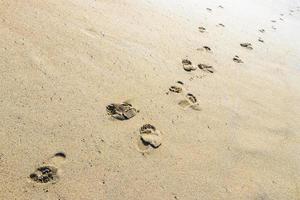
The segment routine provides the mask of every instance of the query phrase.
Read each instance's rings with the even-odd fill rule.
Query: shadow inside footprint
[[[31,173],[30,176],[29,176],[32,181],[39,183],[53,183],[57,182],[59,178],[57,174],[58,169],[52,166],[43,166],[36,169],[35,172]]]
[[[127,120],[133,117],[137,114],[138,111],[134,108],[133,108],[131,104],[124,102],[125,103],[117,104],[111,104],[107,106],[106,105],[106,110],[108,114],[109,115],[110,115],[114,118],[120,120]]]

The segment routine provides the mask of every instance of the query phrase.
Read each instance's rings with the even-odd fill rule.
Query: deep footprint
[[[196,70],[196,67],[193,66],[191,61],[187,59],[183,59],[182,61],[183,69],[188,72],[190,72]]]
[[[199,69],[200,69],[205,72],[214,73],[215,71],[213,67],[205,64],[200,64],[198,65]]]
[[[140,141],[138,145],[141,152],[146,152],[152,149],[155,149],[161,146],[162,142],[162,135],[160,131],[155,128],[156,127],[150,124],[144,124],[140,129]]]
[[[127,120],[133,117],[137,114],[138,111],[134,108],[133,108],[131,104],[124,102],[125,103],[117,104],[111,104],[106,107],[106,112],[107,110],[108,115],[110,115],[114,118],[120,120]]]

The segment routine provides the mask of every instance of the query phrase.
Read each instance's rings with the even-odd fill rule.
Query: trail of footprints
[[[58,152],[49,159],[35,169],[28,177],[31,182],[38,184],[56,184],[60,179],[61,171],[60,167],[64,164],[67,155],[63,152]],[[162,132],[154,126],[150,124],[145,124],[139,128],[139,134],[137,144],[137,150],[142,153],[148,153],[155,149],[159,148],[162,144]],[[195,95],[194,95],[186,89],[182,81],[177,81],[175,85],[171,85],[167,94],[179,95],[180,99],[178,105],[185,110],[191,109],[197,111],[201,111],[198,100]],[[120,103],[113,103],[106,106],[107,114],[114,119],[122,121],[134,118],[139,112],[133,105],[127,102]],[[195,66],[189,59],[183,59],[182,62],[183,69],[187,72],[191,72],[198,69],[205,73],[211,74],[216,72],[213,66],[201,63]],[[245,42],[247,43],[240,43],[240,46],[249,50],[253,50],[253,47],[251,43]],[[204,46],[198,49],[199,51],[212,52],[211,48],[208,46]],[[235,55],[232,60],[237,63],[244,63],[242,59],[237,55]],[[204,33],[208,30],[202,26],[198,27],[199,33]],[[284,22],[283,16],[285,15],[281,13],[279,20]],[[266,32],[265,28],[258,31],[262,34]],[[212,13],[212,8],[205,8],[208,12]],[[220,23],[216,26],[225,27],[225,24]],[[263,39],[259,36],[258,41],[264,43]],[[289,15],[293,15],[294,10],[290,10]],[[224,9],[223,5],[219,5],[217,8]],[[277,20],[271,20],[271,23],[275,24]],[[276,26],[272,26],[272,29],[276,30]],[[297,11],[300,12],[300,7],[297,7]]]

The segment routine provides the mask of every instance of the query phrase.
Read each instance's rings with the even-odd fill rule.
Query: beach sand
[[[97,200],[101,199],[116,200],[169,200],[173,199],[188,200],[300,200],[300,1],[218,0],[205,1],[195,0],[182,1],[178,0],[68,0],[62,1],[28,0],[24,1],[2,0],[0,4],[0,194],[0,200],[38,200],[42,199],[59,200]],[[121,106],[118,112],[108,114],[106,106]]]

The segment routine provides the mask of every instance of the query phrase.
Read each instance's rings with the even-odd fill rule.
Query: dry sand
[[[1,0],[0,6],[0,200],[38,200],[42,199],[59,200],[97,200],[101,199],[118,200],[169,200],[173,199],[190,200],[222,199],[235,200],[300,200],[300,192],[300,4],[300,0],[241,0],[237,1],[227,0],[180,0],[51,0]],[[134,117],[123,121],[115,119],[106,112],[106,105],[127,101],[139,111]],[[38,183],[29,177],[37,168],[46,165],[52,166],[58,173],[49,183]],[[146,150],[140,140],[139,127],[148,123],[154,125],[159,132],[148,138],[160,147]],[[168,92],[170,87],[178,81],[184,82],[183,94]],[[197,69],[187,73],[183,68],[181,59],[189,59]],[[183,107],[189,103],[184,96],[187,92],[193,94],[197,99],[196,105]],[[201,63],[213,66],[213,73],[199,69],[196,65]],[[239,43],[252,43],[253,50],[241,47]],[[232,59],[236,54],[244,63],[235,63]],[[65,152],[66,158],[60,155],[52,157],[56,152]],[[200,33],[197,27],[204,27],[205,31]],[[209,53],[203,46],[211,48]],[[265,42],[258,42],[259,37]]]

